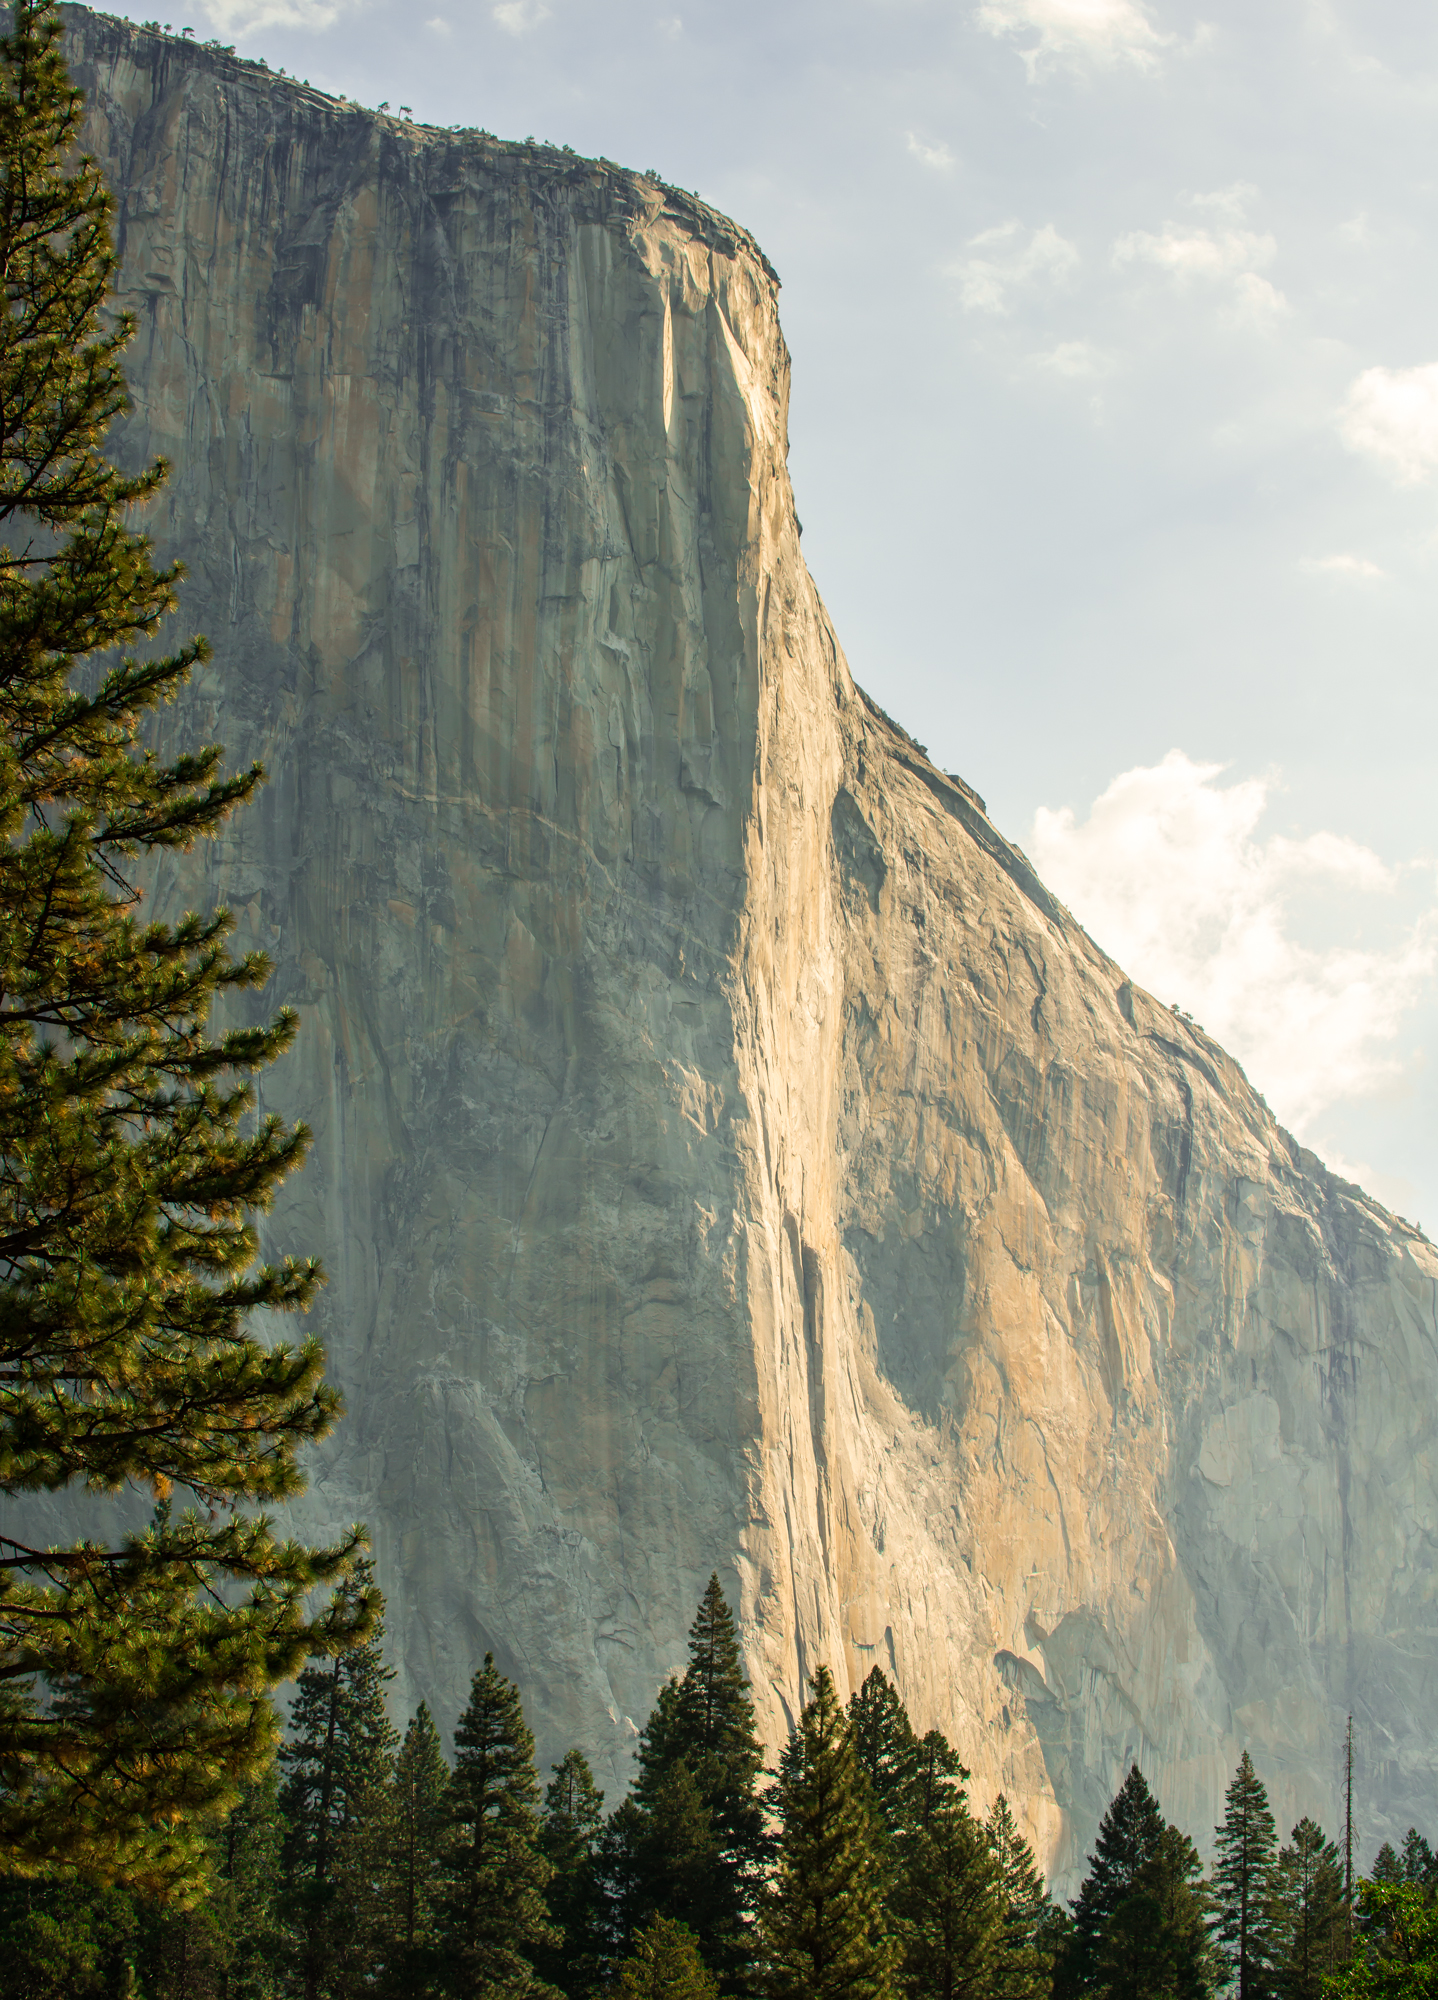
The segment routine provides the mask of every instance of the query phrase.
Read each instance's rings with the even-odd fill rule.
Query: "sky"
[[[751,228],[776,266],[794,371],[790,460],[807,559],[860,682],[987,803],[1097,940],[1162,1000],[1182,1005],[1237,1056],[1281,1120],[1338,1170],[1438,1235],[1438,732],[1438,231],[1438,10],[1414,0],[582,0],[184,0],[183,24],[357,101],[603,155],[695,191]]]

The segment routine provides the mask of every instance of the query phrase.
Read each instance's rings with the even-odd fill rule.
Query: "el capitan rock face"
[[[403,1694],[452,1718],[484,1650],[519,1680],[546,1759],[585,1744],[613,1795],[711,1567],[736,1603],[766,1736],[777,1742],[818,1659],[851,1685],[875,1661],[894,1673],[919,1726],[943,1726],[972,1768],[979,1803],[1005,1789],[1065,1881],[1132,1754],[1171,1815],[1203,1837],[1247,1743],[1285,1827],[1304,1809],[1334,1825],[1342,1718],[1355,1712],[1365,1836],[1438,1820],[1435,1410],[1438,1406],[1438,1254],[1285,1136],[1221,1049],[1125,981],[955,783],[857,690],[802,558],[785,461],[788,369],[771,270],[743,230],[655,181],[556,151],[418,129],[333,102],[216,52],[75,10],[68,47],[121,213],[122,301],[138,315],[125,454],[165,453],[175,468],[154,532],[191,566],[181,617],[216,642],[184,724],[271,769],[263,801],[157,896],[227,900],[305,1021],[298,1051],[264,1080],[265,1103],[314,1127],[314,1155],[273,1219],[274,1241],[324,1255],[332,1278],[317,1315],[350,1415],[316,1460],[305,1525],[373,1528]]]

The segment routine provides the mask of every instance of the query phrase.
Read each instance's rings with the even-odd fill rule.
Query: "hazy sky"
[[[1434,814],[1438,565],[1437,9],[1407,0],[764,0],[187,0],[183,23],[356,100],[605,155],[695,190],[752,228],[782,275],[781,311],[794,359],[791,462],[807,557],[860,681],[948,766],[965,774],[1093,934],[1164,1000],[1177,1000],[1232,1049],[1285,1122],[1402,1212],[1438,1231],[1438,874]]]

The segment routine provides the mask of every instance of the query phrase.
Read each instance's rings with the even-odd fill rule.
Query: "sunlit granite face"
[[[121,208],[122,302],[138,316],[126,456],[163,452],[175,468],[153,530],[190,568],[180,624],[216,642],[182,722],[271,770],[265,798],[154,897],[227,901],[305,1023],[297,1052],[263,1080],[265,1105],[311,1123],[315,1150],[273,1217],[273,1243],[324,1255],[331,1281],[316,1315],[350,1414],[315,1460],[305,1530],[366,1519],[376,1540],[402,1701],[426,1697],[449,1723],[485,1650],[520,1681],[544,1759],[583,1743],[613,1795],[711,1567],[736,1601],[765,1732],[776,1743],[820,1658],[850,1685],[876,1661],[895,1674],[917,1722],[952,1735],[983,1805],[1003,1788],[1065,1883],[1132,1754],[1172,1815],[1203,1838],[1245,1743],[1286,1826],[1303,1810],[1334,1824],[1342,1718],[1354,1710],[1365,1836],[1438,1821],[1434,1703],[1438,1255],[1294,1144],[1217,1046],[1125,981],[956,785],[858,692],[802,558],[785,461],[788,370],[772,271],[742,229],[652,180],[555,151],[423,130],[331,102],[219,53],[76,10],[69,49]],[[914,421],[897,295],[894,376],[871,391]],[[901,285],[876,244],[855,243],[855,285]]]

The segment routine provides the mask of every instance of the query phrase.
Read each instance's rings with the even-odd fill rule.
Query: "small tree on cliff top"
[[[317,1344],[266,1347],[245,1331],[249,1311],[303,1309],[321,1279],[314,1264],[255,1267],[254,1215],[303,1155],[307,1133],[253,1113],[252,1075],[290,1044],[294,1016],[211,1036],[205,1024],[215,996],[264,984],[267,961],[227,956],[228,912],[163,925],[138,921],[134,864],[211,832],[258,787],[261,770],[224,777],[215,745],[166,760],[140,744],[140,726],[208,653],[201,639],[159,660],[128,654],[174,606],[178,568],[158,568],[127,516],[163,482],[163,463],[126,477],[103,457],[103,436],[128,405],[118,359],[132,325],[105,312],[112,275],[111,199],[92,161],[73,158],[81,107],[60,55],[61,20],[51,0],[17,0],[0,52],[0,1494],[149,1487],[163,1503],[146,1534],[46,1551],[0,1538],[0,1844],[13,1871],[77,1867],[155,1886],[201,1867],[200,1815],[231,1800],[269,1754],[276,1730],[266,1691],[312,1653],[344,1646],[373,1614],[365,1596],[309,1617],[306,1593],[348,1568],[356,1538],[327,1551],[276,1543],[265,1520],[235,1510],[297,1493],[299,1446],[329,1430],[339,1409]],[[185,1487],[204,1509],[172,1514],[164,1496]]]

